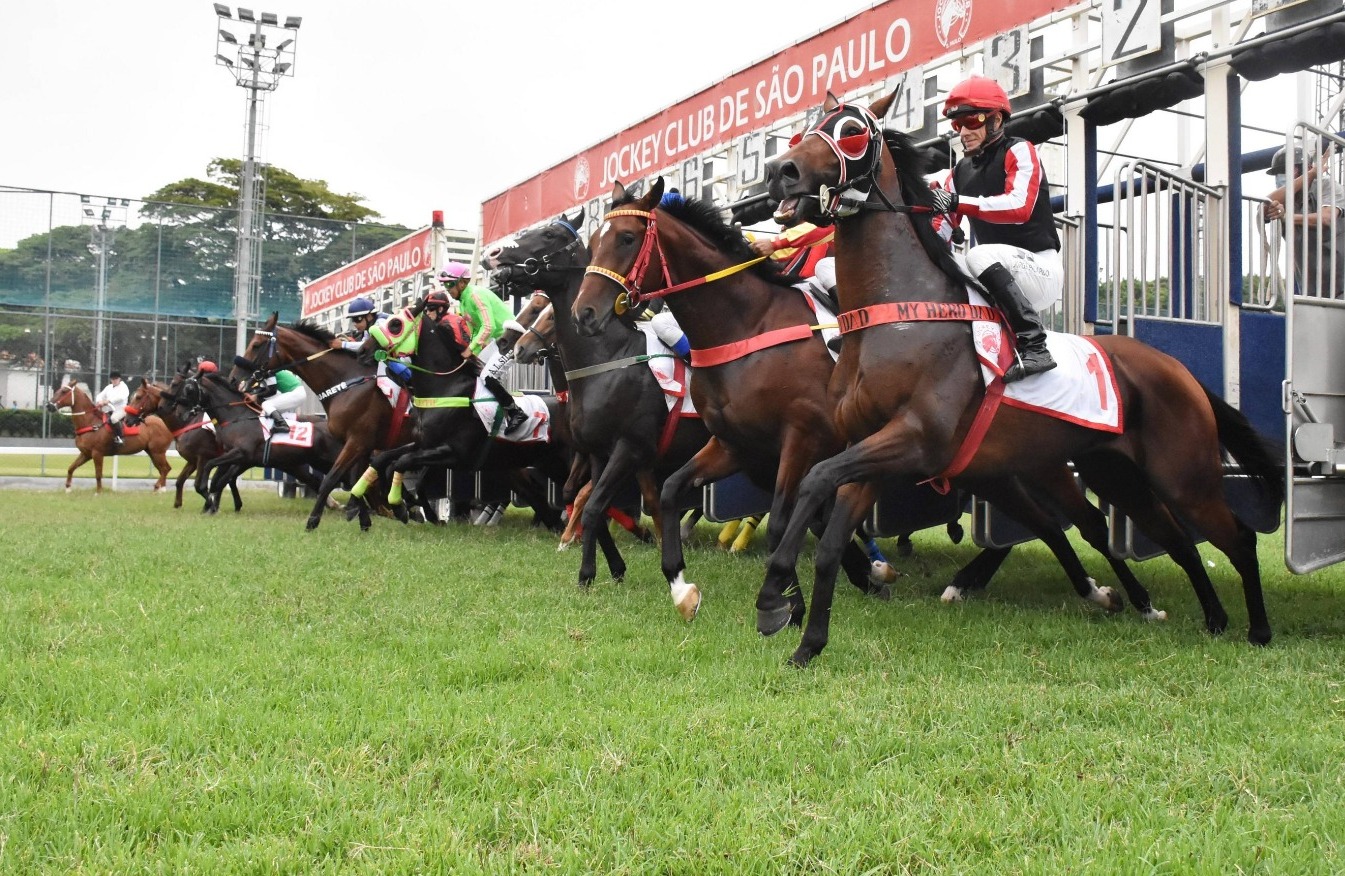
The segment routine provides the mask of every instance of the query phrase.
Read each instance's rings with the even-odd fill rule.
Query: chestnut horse
[[[327,429],[342,446],[321,484],[305,529],[312,530],[318,526],[332,491],[344,483],[349,483],[366,467],[373,451],[394,445],[396,436],[391,434],[395,418],[393,409],[377,383],[374,365],[360,360],[350,351],[332,349],[334,334],[307,320],[290,327],[277,325],[278,314],[274,313],[256,332],[241,357],[228,376],[235,384],[255,377],[245,371],[288,369],[301,378],[318,397],[327,415]],[[409,434],[409,428],[400,428],[400,433]]]
[[[214,431],[206,426],[210,423],[208,415],[200,411],[193,417],[188,417],[184,409],[177,405],[173,385],[153,382],[146,376],[130,397],[128,408],[134,408],[143,414],[153,414],[161,418],[171,432],[176,444],[176,450],[185,463],[176,480],[174,508],[182,507],[185,482],[195,473],[199,473],[195,486],[196,492],[206,496],[203,463],[217,456],[223,451]],[[229,482],[235,510],[241,510],[242,502],[235,478]],[[179,387],[188,374],[185,368],[178,372],[175,381]]]
[[[726,225],[714,205],[691,198],[661,206],[663,182],[660,178],[643,197],[634,197],[618,182],[613,190],[613,208],[590,240],[592,259],[571,309],[578,336],[593,337],[636,307],[631,292],[660,296],[676,291],[664,299],[690,341],[695,375],[690,387],[694,402],[713,438],[697,455],[665,481],[661,497],[663,537],[662,571],[673,591],[685,587],[685,563],[676,509],[679,495],[740,471],[774,496],[767,525],[768,545],[774,549],[793,511],[798,483],[814,463],[839,451],[845,445],[834,423],[826,382],[834,364],[820,336],[812,328],[817,319],[805,296],[771,264],[755,257],[740,231]],[[890,588],[875,576],[866,553],[847,536],[843,564],[849,578],[862,591],[890,599]],[[801,623],[805,608],[798,586],[792,586],[793,620]],[[816,509],[807,523],[821,523]]]
[[[967,305],[966,280],[932,231],[929,220],[930,195],[918,155],[907,136],[883,131],[879,122],[896,94],[867,107],[841,104],[829,95],[820,119],[767,165],[768,183],[780,223],[834,222],[841,325],[847,336],[831,385],[836,420],[851,445],[813,468],[800,487],[798,511],[771,557],[758,603],[758,627],[767,634],[781,627],[808,518],[835,498],[834,511],[816,555],[815,605],[793,662],[804,665],[826,645],[838,543],[864,509],[855,501],[856,485],[887,477],[917,480],[940,477],[981,494],[1008,474],[1032,484],[1055,477],[1070,460],[1096,494],[1132,518],[1188,574],[1203,610],[1207,631],[1221,634],[1229,621],[1193,542],[1176,519],[1178,514],[1227,556],[1241,577],[1249,619],[1249,641],[1263,645],[1272,638],[1262,592],[1253,530],[1234,515],[1224,498],[1221,444],[1275,503],[1283,498],[1282,475],[1273,450],[1240,413],[1205,388],[1176,360],[1127,336],[1095,336],[1096,354],[1110,361],[1121,413],[1121,432],[1106,432],[1006,404],[989,419],[979,446],[966,441],[988,392],[993,400],[998,380],[987,391],[981,380],[968,322],[955,318]]]
[[[67,383],[61,386],[47,404],[48,411],[57,411],[62,408],[69,408],[75,433],[75,441],[79,454],[68,469],[64,490],[71,491],[72,479],[76,470],[92,458],[94,464],[97,493],[102,491],[103,462],[106,456],[118,456],[146,452],[160,474],[152,490],[158,492],[164,489],[171,466],[167,460],[166,453],[173,440],[169,429],[158,416],[146,416],[137,429],[126,428],[123,444],[115,445],[113,433],[103,413],[95,404],[76,378],[71,377]]]

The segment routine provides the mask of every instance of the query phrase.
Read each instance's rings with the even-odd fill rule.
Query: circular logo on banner
[[[576,200],[586,200],[590,182],[590,167],[585,157],[580,156],[576,163],[574,181],[574,196]]]
[[[960,44],[970,25],[972,14],[972,0],[937,0],[935,12],[935,21],[936,35],[944,48],[952,48],[956,45]]]

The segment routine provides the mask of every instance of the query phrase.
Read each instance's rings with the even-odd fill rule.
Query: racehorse
[[[632,478],[639,480],[653,507],[658,486],[707,444],[709,433],[699,417],[682,415],[682,400],[670,406],[662,387],[647,363],[656,356],[674,360],[674,380],[679,373],[683,391],[691,376],[671,352],[650,353],[646,334],[632,326],[632,319],[612,321],[600,332],[581,337],[569,315],[570,305],[588,266],[588,253],[577,231],[585,218],[582,210],[575,216],[563,216],[517,235],[511,244],[486,253],[486,262],[498,275],[526,277],[528,282],[551,298],[557,345],[569,388],[569,416],[576,449],[590,458],[592,491],[582,511],[583,544],[579,574],[580,586],[589,586],[596,574],[596,538],[609,508]],[[692,620],[698,611],[701,595],[696,585],[670,581],[672,601],[683,619]],[[667,527],[656,517],[666,535]]]
[[[129,455],[145,451],[160,474],[153,488],[156,493],[164,489],[171,467],[165,454],[172,442],[172,435],[163,421],[156,416],[146,416],[138,428],[127,426],[122,444],[117,445],[107,419],[75,377],[71,377],[67,383],[61,386],[47,404],[48,410],[53,412],[69,407],[75,434],[75,441],[79,454],[67,471],[65,490],[70,493],[74,472],[89,460],[94,460],[96,491],[101,494],[104,456]]]
[[[384,322],[371,332],[359,355],[368,357],[391,336],[401,337],[405,331],[415,332],[418,339],[413,363],[411,385],[417,414],[414,442],[375,455],[352,495],[346,514],[360,513],[363,526],[366,513],[362,488],[375,481],[390,482],[388,504],[400,509],[401,478],[406,472],[434,465],[464,471],[502,470],[511,472],[531,466],[552,480],[563,483],[570,467],[568,418],[560,401],[553,396],[545,398],[546,418],[550,428],[550,439],[544,442],[499,440],[479,419],[474,405],[495,400],[478,392],[480,362],[465,355],[468,338],[465,320],[455,315],[439,323],[421,317],[422,303]],[[532,505],[548,528],[559,529],[559,515],[547,507],[546,496],[529,478],[514,479],[514,488]]]
[[[161,418],[172,434],[179,454],[185,463],[176,481],[174,508],[182,507],[185,482],[195,473],[201,473],[195,484],[195,491],[206,496],[204,473],[199,467],[206,461],[220,455],[222,449],[213,430],[205,427],[209,422],[208,416],[202,411],[189,419],[176,403],[176,390],[186,378],[187,370],[184,366],[175,377],[176,385],[153,382],[146,376],[131,396],[127,408],[128,412],[132,409],[142,415],[153,414]],[[229,482],[236,512],[242,509],[242,500],[235,480]]]
[[[223,487],[249,468],[263,466],[281,469],[309,488],[317,489],[323,481],[318,471],[324,470],[337,455],[340,445],[323,420],[303,424],[312,428],[311,446],[297,446],[291,442],[298,434],[267,435],[262,425],[259,410],[217,373],[205,373],[183,379],[175,394],[179,403],[190,411],[189,418],[193,420],[198,411],[207,414],[215,425],[215,433],[221,449],[220,454],[203,462],[198,480],[198,489],[218,469],[205,494],[207,505],[204,511],[212,514],[218,511]]]
[[[332,349],[334,334],[309,321],[302,321],[291,327],[277,325],[278,313],[272,313],[268,320],[256,331],[241,358],[230,372],[229,379],[235,383],[253,378],[260,369],[271,370],[288,369],[301,378],[317,395],[327,414],[326,428],[342,445],[321,483],[306,529],[311,530],[318,526],[332,491],[364,470],[374,450],[394,446],[401,435],[409,434],[378,385],[374,365],[360,360],[349,351]]]
[[[691,198],[660,207],[663,184],[660,178],[645,196],[635,199],[619,182],[614,187],[612,208],[590,242],[593,257],[571,308],[578,336],[590,337],[607,331],[609,324],[638,307],[639,292],[663,296],[692,345],[692,397],[713,437],[695,457],[665,481],[661,497],[663,516],[663,572],[673,590],[684,585],[685,565],[676,511],[678,497],[685,491],[742,471],[758,486],[774,493],[767,526],[768,546],[775,547],[793,511],[798,484],[811,465],[844,447],[833,418],[826,382],[834,364],[821,338],[812,330],[817,318],[804,296],[770,264],[754,256],[741,233],[725,224],[714,205]],[[848,577],[860,590],[890,599],[890,588],[871,574],[869,558],[848,536],[843,559]],[[791,588],[796,620],[801,623],[804,607],[798,587]],[[655,229],[655,211],[669,220]],[[670,276],[699,278],[674,284]]]
[[[1249,641],[1263,645],[1272,638],[1262,592],[1253,530],[1233,515],[1222,494],[1222,446],[1275,502],[1284,497],[1275,453],[1241,414],[1204,387],[1176,360],[1126,336],[1097,336],[1089,367],[1110,366],[1120,413],[1120,431],[1100,431],[1017,406],[992,407],[1001,382],[983,386],[971,338],[965,278],[929,223],[930,192],[921,175],[921,162],[908,137],[883,131],[880,122],[896,94],[864,107],[842,104],[829,94],[821,118],[767,165],[768,186],[781,224],[834,221],[841,326],[846,338],[832,384],[837,419],[850,447],[814,467],[800,487],[799,509],[770,560],[758,604],[758,628],[766,634],[780,628],[804,531],[803,522],[836,496],[832,517],[816,555],[815,606],[793,661],[803,666],[826,645],[838,540],[861,511],[852,485],[884,477],[946,480],[986,496],[985,487],[1012,474],[1029,483],[1059,472],[1069,460],[1098,495],[1119,509],[1168,552],[1192,581],[1210,634],[1222,633],[1229,621],[1194,545],[1175,515],[1192,525],[1229,558],[1241,577],[1249,618]],[[1097,392],[1105,398],[1104,376],[1096,372]],[[966,438],[973,429],[984,430],[979,444]]]

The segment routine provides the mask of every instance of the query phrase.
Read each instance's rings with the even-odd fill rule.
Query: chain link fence
[[[0,405],[3,410],[40,409],[67,376],[77,376],[98,391],[114,369],[131,379],[147,375],[160,380],[188,359],[204,356],[230,363],[235,347],[234,280],[238,230],[238,210],[0,186]],[[335,221],[304,216],[266,214],[263,226],[259,303],[256,318],[277,310],[284,322],[299,318],[301,284],[338,268],[409,233],[406,227]],[[42,438],[62,434],[43,417]]]

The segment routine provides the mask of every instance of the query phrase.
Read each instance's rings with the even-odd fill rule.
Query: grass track
[[[1274,644],[1258,651],[1245,644],[1242,596],[1223,556],[1205,551],[1233,622],[1222,640],[1204,635],[1191,588],[1164,559],[1142,564],[1138,573],[1173,620],[1150,626],[1131,613],[1108,619],[1075,598],[1041,547],[1010,558],[987,597],[949,608],[936,595],[972,547],[921,536],[890,604],[838,587],[831,646],[803,673],[784,666],[798,632],[763,640],[755,633],[753,603],[763,557],[721,555],[706,527],[687,561],[707,600],[694,625],[676,620],[652,549],[618,536],[632,570],[621,585],[601,576],[588,594],[573,586],[578,559],[513,513],[499,529],[405,527],[379,518],[368,535],[330,514],[315,533],[302,532],[308,504],[246,493],[244,513],[209,520],[160,496],[24,493],[0,492],[0,613],[0,873],[538,872],[667,873],[1336,873],[1345,866],[1345,701],[1342,697],[1345,579],[1336,571],[1295,579],[1284,571],[1278,539],[1261,539]]]

